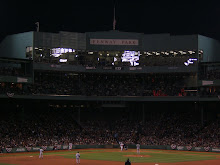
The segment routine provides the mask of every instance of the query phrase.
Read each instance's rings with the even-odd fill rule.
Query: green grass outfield
[[[137,155],[136,150],[134,149],[130,149],[126,151],[120,151],[120,149],[93,149],[87,150],[81,149],[79,150],[53,152],[49,152],[45,151],[44,153],[45,159],[47,155],[49,155],[60,156],[66,158],[72,159],[75,158],[75,155],[77,151],[79,151],[81,155],[81,159],[96,160],[117,161],[125,162],[125,161],[128,157],[134,164],[135,162],[142,163],[144,162],[153,163],[153,162],[164,163],[185,162],[190,161],[213,160],[218,159],[220,160],[220,154],[216,153],[206,152],[197,152],[181,151],[157,150],[141,149],[141,153],[142,157],[136,157],[126,156],[129,155]],[[35,156],[40,154],[35,152],[36,153],[4,154],[0,155],[0,158],[6,156]],[[7,165],[5,164],[4,164],[0,163],[0,165]],[[149,157],[144,157],[144,156],[148,156]]]

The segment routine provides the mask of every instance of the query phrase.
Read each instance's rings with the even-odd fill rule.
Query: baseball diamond
[[[81,150],[61,151],[49,151],[44,155],[44,159],[38,159],[38,156],[36,152],[28,153],[4,154],[0,156],[0,165],[7,165],[11,164],[15,165],[19,164],[26,165],[30,165],[30,164],[34,165],[39,163],[43,165],[50,164],[73,164],[73,157],[75,152],[79,151],[81,156],[81,164],[85,164],[85,165],[89,164],[94,165],[109,164],[121,165],[128,157],[133,164],[140,165],[144,164],[149,165],[159,164],[166,165],[170,164],[181,165],[190,165],[194,164],[209,165],[209,164],[216,165],[220,163],[220,159],[219,154],[215,153],[203,153],[199,152],[179,151],[157,150],[153,150],[143,149],[141,156],[136,154],[134,149],[129,150],[122,153],[117,149],[79,149]]]

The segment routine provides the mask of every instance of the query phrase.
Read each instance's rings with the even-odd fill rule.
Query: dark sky
[[[147,34],[158,33],[185,34],[200,34],[220,40],[220,5],[211,1],[204,2],[200,0],[183,1],[179,0],[174,1],[138,0],[82,0],[78,1],[74,0],[70,1],[42,1],[2,0],[0,7],[0,16],[1,20],[0,31],[0,40],[9,34],[11,34],[35,30],[36,28],[35,22],[40,21],[40,31],[51,32],[65,31],[76,32],[81,32],[104,31],[112,30],[113,14],[114,3],[116,7],[116,29],[120,31],[134,32],[138,32]]]

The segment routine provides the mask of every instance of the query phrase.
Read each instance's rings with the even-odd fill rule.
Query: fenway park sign
[[[138,40],[130,39],[90,39],[90,44],[93,45],[138,45]]]

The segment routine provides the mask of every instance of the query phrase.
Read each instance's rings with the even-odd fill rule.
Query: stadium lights
[[[195,63],[193,62],[198,60],[195,58],[191,58],[186,61],[188,62],[184,62],[185,67],[186,66],[190,66],[188,65]]]
[[[52,54],[51,55],[55,57],[59,57],[60,56],[64,53],[72,52],[70,53],[75,52],[75,50],[70,48],[53,48],[52,50]]]
[[[67,62],[67,59],[59,59],[59,62],[63,63]]]
[[[186,54],[186,52],[181,50],[179,51],[178,52],[182,54]]]
[[[182,55],[188,54],[184,51],[182,51]]]
[[[203,50],[199,50],[199,54],[203,54]]]
[[[122,62],[130,62],[130,65],[133,66],[138,66],[139,65],[139,61],[138,63],[140,55],[140,51],[135,52],[137,51],[124,51],[124,53],[123,53],[121,58],[122,60]]]
[[[190,55],[191,54],[195,54],[195,51],[188,51]]]

